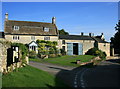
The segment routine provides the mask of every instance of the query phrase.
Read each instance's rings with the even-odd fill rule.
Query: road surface
[[[117,59],[117,61],[114,59],[113,60],[109,60],[101,62],[100,64],[95,67],[91,68],[86,68],[76,67],[78,68],[72,67],[68,67],[55,65],[47,63],[48,64],[44,63],[45,64],[41,63],[33,62],[31,60],[30,65],[32,66],[43,70],[53,74],[57,77],[58,77],[62,80],[67,84],[72,87],[77,88],[100,88],[98,87],[110,88],[112,87],[117,88],[119,87],[120,89],[120,64],[117,63],[120,59]]]

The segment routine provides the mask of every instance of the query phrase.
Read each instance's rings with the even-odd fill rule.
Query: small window
[[[31,36],[31,40],[35,40],[35,36]]]
[[[19,36],[13,36],[13,40],[19,40]]]
[[[50,40],[50,37],[46,37],[45,35],[44,40]]]
[[[46,28],[45,26],[44,31],[45,32],[49,32],[49,28]]]
[[[62,40],[62,44],[65,44],[65,40]]]
[[[14,30],[19,30],[19,26],[14,26]]]

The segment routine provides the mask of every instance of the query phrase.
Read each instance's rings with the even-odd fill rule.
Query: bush
[[[98,56],[102,59],[105,59],[107,55],[106,54],[106,53],[102,51],[95,47],[90,49],[84,54],[87,55],[91,55]]]
[[[64,49],[60,49],[60,53],[63,55],[66,55],[66,53]]]
[[[35,51],[30,51],[29,54],[29,58],[36,58],[37,56]]]
[[[54,54],[49,54],[48,56],[49,58],[53,58],[57,56]]]

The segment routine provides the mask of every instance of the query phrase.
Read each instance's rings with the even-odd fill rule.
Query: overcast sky
[[[77,35],[83,32],[86,34],[87,34],[90,32],[94,33],[95,35],[99,35],[103,32],[105,36],[107,41],[109,41],[110,37],[114,35],[115,31],[114,26],[115,28],[115,25],[118,21],[118,3],[116,2],[3,2],[2,5],[2,20],[4,23],[4,16],[7,11],[9,14],[9,19],[12,20],[32,21],[43,22],[51,22],[52,17],[55,16],[56,18],[56,24],[59,30],[60,29],[64,29],[70,33],[71,34],[77,34]],[[3,32],[3,29],[2,30]]]

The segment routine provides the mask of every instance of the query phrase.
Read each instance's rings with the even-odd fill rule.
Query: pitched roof
[[[93,39],[99,43],[110,43],[98,37],[92,37]]]
[[[89,36],[85,36],[77,35],[61,35],[60,34],[59,39],[72,40],[95,40]]]
[[[42,22],[38,22],[26,21],[22,21],[8,20],[9,21],[5,21],[5,31],[4,29],[5,34],[24,34],[29,35],[27,34],[38,35],[58,35],[58,31],[56,25],[51,23]],[[12,28],[15,26],[19,26],[19,30],[17,30],[17,31]],[[49,32],[45,32],[44,30],[45,26],[47,28],[49,28]]]

